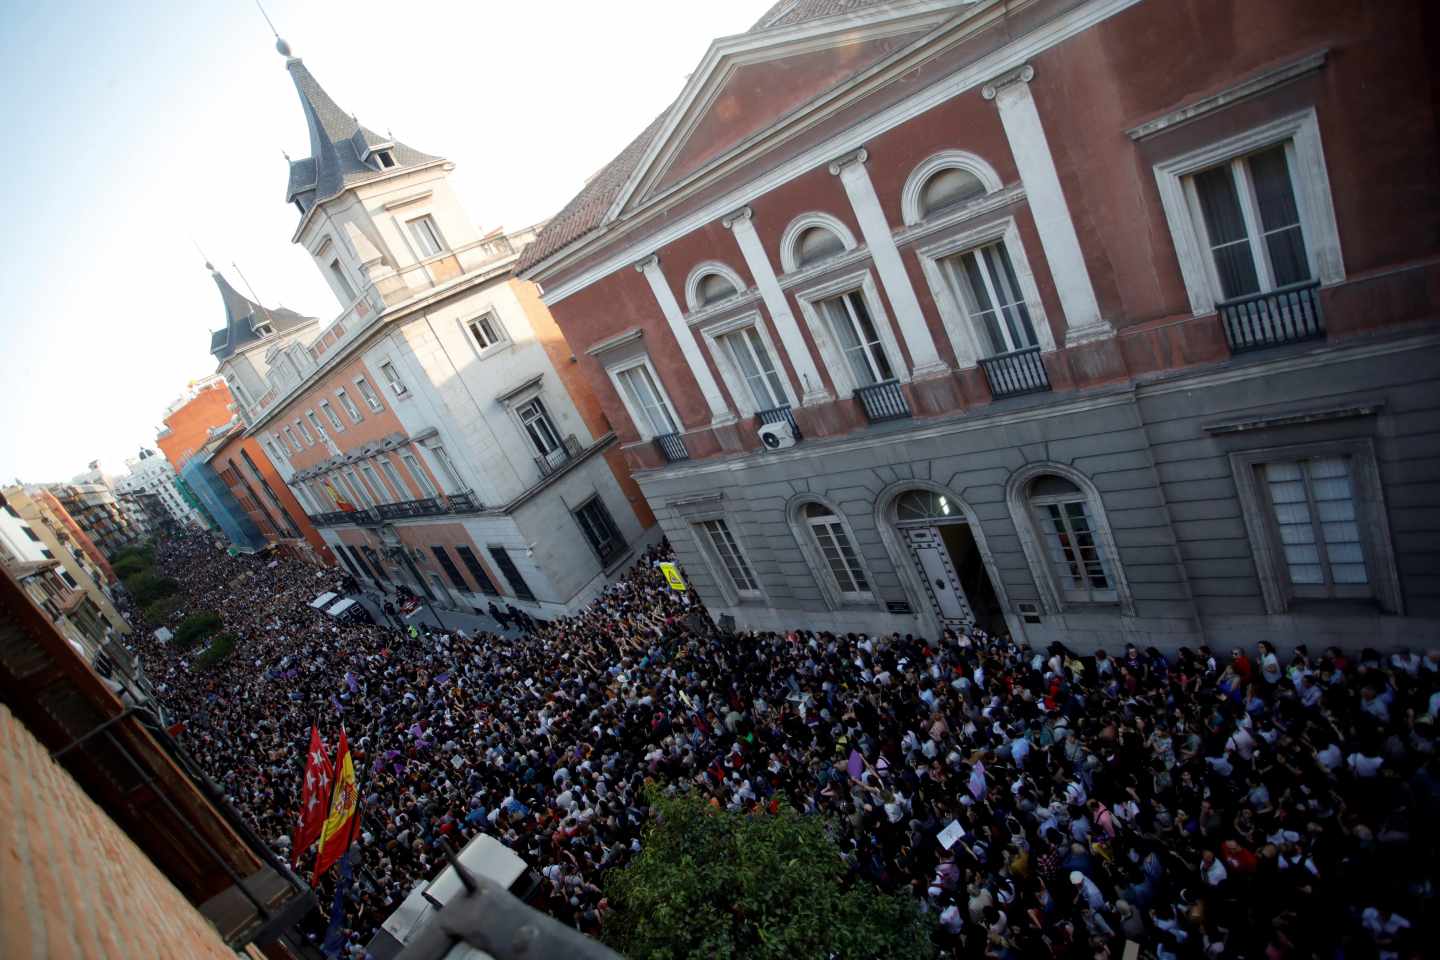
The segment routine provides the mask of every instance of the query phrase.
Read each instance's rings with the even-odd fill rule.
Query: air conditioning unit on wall
[[[778,450],[794,446],[797,441],[796,433],[787,421],[763,424],[759,429],[758,434],[763,445],[769,450]]]

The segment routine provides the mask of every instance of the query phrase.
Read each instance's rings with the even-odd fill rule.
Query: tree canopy
[[[932,956],[931,923],[919,913],[913,898],[885,894],[863,881],[851,878],[822,818],[802,814],[783,804],[775,814],[750,815],[714,809],[698,796],[653,797],[655,818],[645,832],[642,851],[627,867],[611,874],[604,887],[613,909],[603,927],[606,942],[632,960],[678,960],[691,957],[782,958],[806,957],[885,958],[907,960]]]

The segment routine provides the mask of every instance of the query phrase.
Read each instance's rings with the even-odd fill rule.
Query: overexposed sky
[[[308,156],[308,138],[296,91],[253,0],[0,0],[0,127],[7,149],[2,202],[8,221],[0,235],[0,482],[67,480],[97,457],[110,472],[124,473],[123,459],[153,442],[163,409],[194,378],[214,372],[208,336],[223,323],[221,300],[195,246],[245,290],[231,265],[237,263],[262,303],[328,319],[339,309],[311,260],[289,240],[299,214],[284,199],[288,170],[281,151]],[[479,227],[521,226],[551,215],[673,99],[713,38],[747,30],[774,0],[533,0],[499,3],[488,0],[268,0],[265,6],[278,29],[338,104],[371,128],[456,162],[456,190]]]

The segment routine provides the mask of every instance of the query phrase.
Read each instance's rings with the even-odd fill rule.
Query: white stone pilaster
[[[830,401],[832,397],[826,389],[808,346],[790,309],[767,254],[751,220],[752,210],[747,206],[725,218],[722,223],[734,236],[758,289],[792,367],[800,381],[800,404],[806,406]]]
[[[1027,64],[996,77],[982,88],[982,97],[995,102],[1025,189],[1027,199],[1064,313],[1067,325],[1066,344],[1082,342],[1114,334],[1111,325],[1102,317],[1045,133],[1028,83],[1034,78],[1034,67]]]
[[[912,378],[921,379],[945,374],[949,369],[939,355],[885,215],[866,168],[868,152],[863,147],[829,164],[830,174],[839,176],[856,216],[876,270],[896,315],[896,320],[913,362]]]
[[[653,255],[635,265],[636,270],[644,274],[695,379],[710,409],[712,427],[733,423],[737,419],[729,409],[692,332],[686,323],[680,307],[660,267],[658,257]]]

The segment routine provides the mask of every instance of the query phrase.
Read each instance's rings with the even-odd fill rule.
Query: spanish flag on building
[[[345,732],[342,727],[337,748],[337,762],[335,766],[335,783],[330,802],[329,813],[322,827],[312,885],[348,850],[359,831],[360,821],[358,788],[354,767]]]

